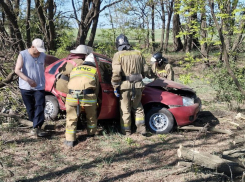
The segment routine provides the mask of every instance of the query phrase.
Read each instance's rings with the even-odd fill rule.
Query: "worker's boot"
[[[65,139],[64,144],[65,146],[70,148],[74,147],[76,143],[74,142],[76,141],[66,141]]]
[[[141,124],[137,126],[136,134],[137,133],[142,134],[144,136],[147,134],[145,125]]]

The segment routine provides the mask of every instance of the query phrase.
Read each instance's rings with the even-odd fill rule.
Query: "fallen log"
[[[218,129],[214,127],[210,127],[206,129],[208,130],[207,131],[215,132],[220,133],[229,134],[227,135],[231,135],[234,133],[230,130],[228,130]],[[184,127],[179,127],[179,129],[187,130],[191,130],[202,131],[203,129],[203,132],[205,132],[205,129],[204,131],[203,128],[204,127],[189,126],[182,126]]]
[[[192,162],[179,161],[177,165],[179,167],[191,167],[192,166]]]
[[[235,174],[242,174],[245,169],[245,168],[241,167],[238,163],[228,160],[221,158],[218,156],[203,152],[201,152],[191,149],[186,148],[181,145],[177,151],[178,158],[185,159],[192,161],[196,164],[204,167],[207,168],[215,170],[220,173],[224,172],[224,173],[228,175]]]
[[[33,123],[31,121],[20,118],[22,117],[17,115],[11,114],[1,113],[0,111],[0,115],[2,116],[9,117],[16,119],[20,124],[28,126],[33,127]]]
[[[223,151],[223,155],[231,155],[237,153],[245,153],[245,148],[241,149],[235,149],[231,150]]]
[[[239,138],[236,138],[232,141],[233,145],[244,144],[245,142],[245,138],[243,137]]]

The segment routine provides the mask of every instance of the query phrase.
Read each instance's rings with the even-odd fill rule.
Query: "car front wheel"
[[[146,115],[146,125],[150,131],[151,132],[157,134],[164,134],[168,133],[173,129],[174,125],[174,119],[170,111],[169,111],[165,108],[156,107],[149,110]]]
[[[44,110],[45,116],[45,120],[55,120],[57,118],[59,111],[59,105],[57,100],[54,96],[50,95],[46,95],[45,98],[45,112]]]

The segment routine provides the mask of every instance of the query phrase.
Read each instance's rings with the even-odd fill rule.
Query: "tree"
[[[179,51],[183,49],[183,44],[182,44],[180,36],[178,36],[180,32],[180,26],[181,26],[180,22],[180,18],[178,12],[180,7],[178,6],[179,2],[178,0],[177,0],[174,6],[174,10],[173,23],[173,28],[172,30],[173,34],[174,50],[175,52]]]
[[[168,43],[169,39],[170,29],[170,24],[172,17],[173,10],[174,0],[169,1],[166,5],[167,7],[167,12],[168,16],[166,30],[166,37],[164,47],[164,52],[167,52]]]
[[[81,9],[81,16],[79,21],[77,13],[77,7],[76,9],[74,0],[72,0],[73,9],[74,13],[74,17],[78,24],[78,31],[76,44],[78,45],[81,44],[85,44],[89,30],[92,24],[92,33],[89,40],[89,46],[92,46],[96,32],[98,22],[99,14],[107,8],[113,5],[122,1],[123,0],[118,0],[113,2],[106,5],[101,9],[100,10],[100,6],[103,0],[83,0],[81,8],[79,5],[78,9],[82,8]]]

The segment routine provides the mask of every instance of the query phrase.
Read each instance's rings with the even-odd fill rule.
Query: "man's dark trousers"
[[[43,90],[28,90],[20,89],[21,91],[22,98],[26,107],[27,112],[28,114],[29,120],[33,122],[33,128],[37,128],[38,126],[40,129],[44,122],[44,117],[45,99],[45,91]]]

